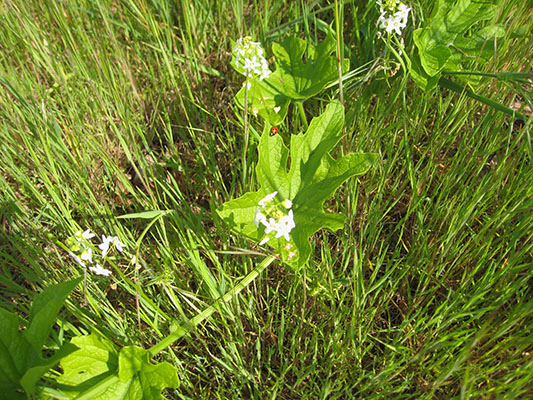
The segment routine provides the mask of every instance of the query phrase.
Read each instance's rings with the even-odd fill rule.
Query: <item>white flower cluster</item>
[[[282,202],[277,204],[273,202],[278,193],[277,191],[274,192],[269,194],[259,201],[254,220],[254,225],[259,226],[260,222],[265,228],[265,235],[269,235],[271,232],[275,232],[274,238],[279,238],[284,237],[286,241],[291,241],[289,234],[295,226],[293,211],[291,210],[292,202],[287,199]],[[262,245],[269,241],[270,237],[266,236],[259,244]]]
[[[408,20],[408,15],[411,8],[410,8],[399,0],[384,0],[384,5],[382,0],[377,0],[377,4],[379,5],[381,14],[377,22],[379,28],[384,30],[389,34],[394,31],[398,35],[402,35],[402,30],[406,27]]]
[[[73,240],[72,239],[68,242],[69,246],[72,251],[68,251],[69,255],[71,255],[78,264],[84,268],[86,268],[84,261],[93,264],[93,251],[90,240],[96,235],[88,229],[83,232],[80,231],[75,234]],[[110,245],[114,245],[117,250],[122,253],[125,246],[116,236],[108,236],[102,235],[102,243],[97,247],[102,251],[101,256],[103,260],[109,251]],[[107,277],[112,273],[110,270],[103,268],[100,264],[96,263],[96,267],[91,266],[89,268],[93,273]],[[79,256],[75,254],[76,252]]]
[[[259,81],[268,77],[272,73],[269,69],[267,61],[264,56],[264,51],[259,42],[253,42],[249,36],[245,37],[238,39],[234,48],[233,47],[233,52],[235,59],[235,68],[240,72],[252,77],[259,77]]]

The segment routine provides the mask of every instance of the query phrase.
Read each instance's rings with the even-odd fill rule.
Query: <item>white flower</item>
[[[281,202],[277,202],[273,205],[269,206],[268,204],[274,200],[278,193],[276,190],[266,196],[258,202],[254,219],[254,223],[258,228],[260,223],[264,226],[264,234],[268,235],[273,232],[276,239],[283,237],[289,243],[291,239],[289,234],[295,226],[293,211],[290,209],[293,204],[291,200],[287,199]],[[261,245],[266,243],[271,239],[268,237],[264,237],[259,244]],[[287,215],[285,210],[288,210]],[[285,208],[284,211],[281,207]]]
[[[122,253],[124,248],[126,245],[120,241],[118,237],[115,237],[113,241],[113,243],[115,246],[116,250]]]
[[[390,34],[394,31],[397,35],[401,35],[403,30],[407,25],[409,11],[412,9],[398,0],[389,0],[384,4],[380,1],[376,1],[380,8],[380,15],[377,22],[378,27]]]
[[[255,70],[257,64],[255,59],[257,58],[254,55],[252,59],[245,59],[244,68],[247,72],[249,72],[253,70]]]
[[[105,258],[109,250],[110,245],[113,244],[118,251],[122,253],[124,246],[126,245],[121,242],[120,241],[118,237],[114,236],[110,236],[106,237],[105,235],[102,235],[102,243],[98,246],[99,248],[102,252],[102,258]]]
[[[108,253],[110,244],[112,243],[113,237],[109,236],[109,237],[104,236],[106,235],[102,235],[102,243],[98,246],[99,248],[102,252],[102,258],[104,258],[107,254]]]
[[[265,215],[263,215],[260,211],[260,209],[259,206],[256,210],[256,214],[254,220],[254,224],[259,227],[259,223],[261,223],[266,226],[267,224],[267,219]]]
[[[278,191],[275,191],[267,195],[261,200],[258,202],[259,206],[264,207],[262,208],[266,207],[267,203],[271,202],[276,196],[278,193]]]
[[[406,5],[402,3],[400,3],[399,8],[398,14],[405,14],[406,17],[411,9]]]
[[[87,241],[94,237],[95,235],[96,234],[92,233],[90,229],[87,229],[87,230],[83,232],[79,231],[74,235],[76,239],[78,242]]]
[[[287,216],[283,216],[280,220],[277,225],[277,232],[275,236],[275,238],[279,238],[283,236],[285,240],[290,241],[289,233],[295,226],[293,215],[293,211],[291,210],[290,210]]]
[[[92,264],[93,263],[92,258],[92,250],[90,247],[86,247],[83,251],[80,256],[81,259],[87,261]]]
[[[102,267],[98,264],[96,264],[96,267],[91,267],[89,268],[93,273],[107,277],[113,272],[109,270]]]
[[[271,73],[272,72],[268,69],[263,69],[265,70],[262,70],[259,76],[260,81],[262,81],[264,79],[269,77]]]
[[[397,35],[401,35],[401,28],[402,30],[401,22],[398,18],[394,18],[391,22],[392,29],[394,29]]]
[[[279,112],[281,108],[280,106],[275,106],[277,107],[273,107],[275,108],[273,109],[275,113],[279,113]]]
[[[75,261],[75,262],[83,268],[86,268],[86,266],[80,258],[70,251],[67,250],[67,252]]]
[[[255,77],[259,77],[260,80],[267,78],[271,73],[268,67],[268,63],[264,56],[264,51],[259,42],[253,42],[249,36],[238,39],[234,48],[233,47],[233,52],[235,59],[235,66],[238,71],[248,76]]]
[[[267,63],[266,59],[263,58],[262,61],[261,70],[259,76],[260,74],[260,81],[261,81],[269,76],[270,76],[271,72],[268,67],[268,63]]]
[[[288,199],[287,199],[283,201],[282,204],[286,209],[290,209],[292,206],[292,201]]]
[[[88,240],[94,237],[96,235],[89,230],[91,229],[88,229],[82,233],[82,237],[87,240]]]
[[[265,226],[265,233],[267,234],[275,230],[277,231],[278,229],[277,223],[275,219],[273,218],[269,218],[268,221],[264,221],[263,223]]]

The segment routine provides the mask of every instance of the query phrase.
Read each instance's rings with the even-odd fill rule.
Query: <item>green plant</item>
[[[471,71],[467,68],[473,65],[483,66],[497,53],[497,45],[501,46],[506,32],[502,25],[493,23],[483,27],[478,27],[482,22],[492,20],[496,14],[497,6],[494,2],[484,2],[469,0],[439,0],[435,5],[431,16],[425,26],[414,31],[413,38],[416,50],[409,63],[411,76],[417,85],[425,90],[431,90],[438,85],[442,87],[467,96],[488,105],[497,110],[522,120],[527,121],[525,115],[502,104],[475,92],[475,88],[483,77],[494,78],[511,84],[517,93],[522,94],[526,101],[530,101],[528,96],[520,86],[532,86],[528,80],[533,75],[529,73],[489,73],[481,71]],[[446,75],[455,77],[461,84],[451,81]]]
[[[276,69],[265,79],[251,79],[249,89],[246,85],[235,96],[236,103],[243,109],[247,97],[248,110],[254,114],[260,116],[271,125],[279,125],[286,117],[290,103],[296,103],[304,125],[307,125],[302,102],[322,92],[326,86],[338,79],[337,59],[334,54],[336,50],[336,40],[333,32],[328,29],[328,34],[320,44],[316,46],[294,35],[289,36],[280,43],[272,43],[272,51],[276,64]],[[344,58],[342,64],[342,70],[347,71],[349,67],[349,58]]]
[[[63,357],[67,356],[76,350],[76,346],[67,343],[60,348],[51,357],[43,358],[43,351],[51,329],[55,323],[57,315],[68,295],[82,279],[78,279],[50,286],[35,296],[24,332],[19,332],[19,320],[17,315],[0,308],[0,392],[4,398],[15,399],[22,399],[33,395],[38,390],[38,382],[48,370],[56,365]]]
[[[218,213],[230,229],[256,242],[266,243],[273,248],[282,261],[297,269],[303,266],[311,256],[310,236],[324,227],[333,230],[342,229],[345,216],[323,212],[323,203],[332,196],[340,185],[350,177],[364,174],[377,160],[377,155],[351,153],[336,160],[329,154],[343,136],[344,112],[343,106],[336,102],[331,102],[326,108],[323,114],[313,119],[305,134],[291,136],[290,151],[286,148],[280,135],[270,135],[267,131],[263,133],[258,146],[259,160],[256,169],[260,189],[228,202],[219,209]],[[281,199],[280,204],[289,200],[288,207],[282,205],[266,213],[268,203],[273,202],[278,195]],[[283,208],[291,209],[287,214],[282,213]],[[283,220],[285,215],[290,216],[290,221]],[[287,164],[289,157],[291,164],[287,172]],[[276,225],[283,225],[276,229]]]
[[[493,19],[496,9],[496,5],[489,2],[484,2],[469,0],[440,0],[435,4],[432,14],[425,27],[416,29],[413,34],[413,40],[418,51],[412,61],[411,76],[418,86],[426,90],[434,88],[443,72],[453,72],[458,71],[463,63],[472,61],[485,62],[492,57],[495,51],[494,44],[497,40],[502,38],[505,32],[501,25],[493,24],[479,29],[479,22]],[[468,82],[473,83],[472,79]]]
[[[60,364],[64,372],[57,380],[60,388],[70,398],[79,400],[86,399],[111,399],[123,398],[143,400],[162,399],[160,392],[166,387],[176,388],[179,384],[176,369],[170,364],[166,362],[155,365],[149,362],[150,353],[146,350],[136,346],[125,346],[118,350],[112,342],[95,334],[85,336],[72,337],[71,344],[77,346],[77,350],[61,360]]]
[[[379,37],[379,2],[334,1],[328,2],[167,0],[28,1],[2,3],[0,11],[0,87],[0,301],[25,324],[34,290],[80,275],[77,257],[91,272],[89,247],[108,278],[92,277],[84,307],[80,291],[65,301],[69,312],[58,319],[60,329],[52,331],[54,343],[79,343],[78,356],[51,370],[36,384],[34,397],[64,398],[106,393],[112,398],[128,381],[134,385],[127,395],[193,399],[215,398],[330,399],[359,398],[520,398],[528,395],[533,377],[530,334],[531,318],[531,180],[529,127],[447,90],[414,90],[407,79],[413,46],[411,26],[428,27],[427,13],[438,3],[427,0],[404,2],[411,11],[401,37],[396,29]],[[257,175],[257,147],[272,143],[267,135],[280,136],[287,159],[283,173],[291,174],[294,137],[304,137],[308,120],[321,117],[333,97],[341,96],[344,82],[344,119],[342,145],[327,151],[335,163],[351,151],[379,154],[379,162],[360,178],[350,179],[316,211],[344,215],[341,231],[322,229],[311,236],[311,254],[303,267],[283,263],[275,241],[290,245],[299,227],[296,203],[269,187],[248,214],[260,232],[252,239],[221,227],[216,210],[223,202],[264,188]],[[262,39],[271,70],[280,68],[269,44],[281,45],[291,37],[320,46],[335,13],[336,45],[337,76],[312,98],[292,101],[277,131],[272,125],[278,119],[249,118],[250,146],[244,145],[240,112],[235,119],[232,97],[241,87],[229,62],[227,38],[249,35]],[[528,2],[501,0],[493,19],[505,28],[505,39],[498,38],[497,54],[488,61],[466,57],[454,71],[441,70],[438,86],[450,81],[469,96],[483,94],[528,116],[530,76],[509,71],[529,71],[531,20]],[[113,254],[102,265],[97,244],[75,242],[80,249],[68,247],[68,235],[90,226],[96,232],[111,232],[129,245],[124,257]],[[75,384],[75,372],[89,366],[100,372],[88,380],[88,372]],[[397,13],[383,16],[383,29],[392,28]],[[351,70],[343,71],[343,54],[349,55]],[[465,37],[473,36],[484,21],[465,32]],[[43,358],[56,351],[50,339]],[[93,347],[101,357],[83,359]],[[152,372],[155,385],[142,384]]]

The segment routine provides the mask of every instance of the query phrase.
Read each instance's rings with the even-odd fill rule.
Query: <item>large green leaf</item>
[[[129,391],[135,392],[137,397],[130,397],[140,399],[162,399],[160,392],[166,387],[176,388],[179,384],[176,368],[166,362],[154,365],[149,362],[149,352],[141,348],[132,346],[129,346],[122,349],[119,355],[119,380],[123,383],[127,383],[130,387]]]
[[[112,400],[117,399],[143,400],[162,399],[161,392],[165,387],[176,388],[179,384],[176,369],[170,364],[165,362],[156,365],[149,363],[149,352],[136,346],[127,346],[118,351],[110,341],[93,334],[75,337],[70,341],[80,349],[62,359],[60,364],[64,372],[57,380],[62,390],[69,398],[78,399]]]
[[[66,356],[77,348],[68,344],[64,346],[50,358],[43,358],[41,353],[43,346],[56,319],[58,312],[67,296],[81,280],[65,282],[48,287],[41,293],[36,295],[30,311],[28,326],[24,333],[18,332],[19,321],[17,316],[0,308],[0,390],[2,394],[6,394],[7,398],[24,398],[24,392],[29,396],[34,392],[36,384],[48,370],[56,364],[61,358]]]
[[[337,160],[333,159],[329,153],[342,136],[341,132],[344,121],[344,108],[337,102],[332,102],[321,116],[313,119],[306,133],[291,136],[290,151],[291,166],[287,172],[289,152],[279,135],[271,136],[263,133],[258,146],[259,160],[256,169],[257,178],[261,187],[257,192],[250,192],[239,198],[223,204],[218,213],[227,225],[234,231],[257,242],[264,236],[263,228],[254,224],[254,220],[259,201],[268,194],[277,191],[282,199],[292,200],[295,228],[290,232],[291,242],[297,249],[296,256],[290,245],[288,249],[284,238],[270,240],[268,244],[278,252],[282,260],[296,268],[306,263],[311,253],[310,236],[321,228],[336,230],[343,227],[345,216],[324,212],[323,207],[324,202],[331,197],[340,185],[350,177],[363,174],[377,161],[377,154],[358,154],[352,153]]]
[[[495,38],[501,38],[504,33],[503,27],[496,25],[488,26],[477,31],[472,27],[479,22],[491,19],[495,15],[496,6],[488,1],[462,0],[439,0],[436,5],[426,27],[415,30],[413,34],[413,39],[418,51],[413,61],[412,77],[418,85],[425,89],[429,89],[435,86],[442,72],[451,72],[460,70],[462,62],[474,60],[485,61],[489,59],[494,52],[493,43]]]
[[[247,97],[248,103],[248,111],[253,114],[260,116],[272,125],[279,125],[286,117],[291,99],[279,91],[276,83],[280,81],[280,75],[279,71],[274,71],[269,77],[262,80],[256,79],[250,80],[250,86]],[[244,86],[237,94],[235,98],[236,103],[242,108],[244,108],[245,92]]]
[[[248,94],[249,112],[260,115],[272,125],[277,125],[285,118],[290,102],[305,100],[320,93],[326,86],[338,79],[338,67],[335,54],[336,42],[334,34],[330,29],[325,39],[317,46],[310,44],[306,41],[295,36],[287,37],[281,44],[275,43],[271,46],[276,62],[276,69],[268,78],[261,80],[252,78]],[[244,106],[245,90],[244,86],[237,94],[235,99],[238,105]],[[342,70],[346,72],[349,68],[349,59],[345,58],[342,63]]]
[[[59,384],[72,386],[66,390],[72,397],[93,386],[94,382],[112,375],[112,371],[118,370],[118,353],[114,346],[111,342],[93,334],[86,336],[78,336],[71,339],[71,344],[75,345],[79,350],[62,359],[60,365],[64,372],[57,380]]]
[[[18,319],[16,315],[0,308],[0,391],[8,398],[16,399],[25,397],[19,382],[23,372],[29,353],[34,357],[36,356],[32,348],[18,331]]]
[[[273,43],[272,48],[276,61],[277,70],[280,78],[276,85],[280,92],[289,98],[294,101],[303,100],[307,99],[321,92],[324,87],[338,79],[337,61],[335,55],[336,43],[334,34],[330,31],[322,42],[317,46],[313,46],[306,41],[295,36],[287,37],[282,44]],[[344,59],[342,68],[346,71],[349,67],[349,59]]]
[[[36,295],[33,302],[29,317],[28,325],[25,336],[29,343],[31,343],[35,350],[40,350],[44,344],[55,321],[58,312],[63,305],[66,298],[69,294],[76,286],[80,282],[80,278],[75,280],[64,282],[49,287],[41,293]]]
[[[76,350],[77,350],[77,347],[69,343],[64,344],[52,357],[44,359],[40,359],[29,368],[26,371],[19,381],[21,385],[27,393],[32,393],[36,385],[46,372],[57,364],[60,360]]]

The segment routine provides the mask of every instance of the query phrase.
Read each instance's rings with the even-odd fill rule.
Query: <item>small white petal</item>
[[[113,243],[115,246],[116,250],[122,253],[124,248],[126,245],[120,241],[118,237],[115,236],[113,239]]]
[[[260,200],[258,204],[262,207],[264,208],[265,207],[267,203],[271,202],[276,196],[278,193],[278,191],[275,191],[267,195],[261,200]]]
[[[76,263],[80,265],[82,268],[86,268],[86,266],[80,258],[70,251],[67,250],[68,254],[74,259]]]
[[[89,269],[94,273],[98,275],[106,276],[106,277],[108,276],[113,272],[109,270],[101,267],[99,264],[96,264],[96,267],[90,267]]]
[[[259,78],[261,82],[262,80],[269,77],[271,73],[271,71],[267,69],[266,70],[262,70],[260,74],[260,76]]]
[[[275,236],[277,238],[279,238],[283,236],[287,241],[290,241],[289,233],[295,226],[293,215],[293,211],[291,209],[288,214],[288,215],[282,217],[278,223],[277,226],[277,232]]]
[[[292,206],[292,201],[288,199],[287,199],[283,201],[282,204],[286,209],[290,209]]]
[[[268,224],[266,216],[260,212],[260,209],[261,208],[257,207],[255,216],[253,221],[256,226],[259,226],[259,223],[261,223],[266,226]]]
[[[265,225],[265,233],[268,234],[273,231],[276,230],[277,232],[278,228],[276,221],[272,218],[271,218],[267,221],[262,221],[263,225]]]
[[[244,68],[247,71],[252,71],[254,68],[254,62],[250,59],[245,59]]]
[[[82,233],[82,237],[88,240],[94,237],[96,235],[89,230],[91,229],[88,229]]]
[[[99,248],[102,252],[102,258],[105,258],[109,250],[109,247],[113,239],[111,236],[107,237],[104,235],[102,235],[102,243],[98,246]]]
[[[92,264],[93,263],[92,258],[92,249],[90,248],[86,248],[82,253],[80,256],[81,259],[87,261]]]

